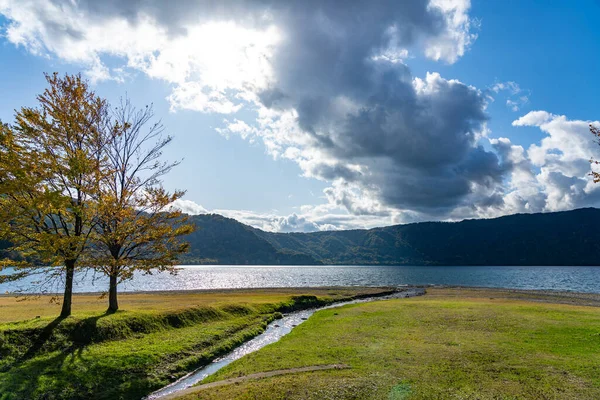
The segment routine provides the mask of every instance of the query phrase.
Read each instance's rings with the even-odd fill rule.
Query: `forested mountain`
[[[190,243],[190,251],[180,260],[186,264],[276,265],[310,265],[329,264],[352,265],[600,265],[600,209],[588,208],[570,211],[538,214],[520,214],[491,219],[450,222],[426,222],[362,230],[332,231],[308,233],[271,233],[247,226],[235,220],[214,214],[192,216],[191,221],[196,224],[197,230],[186,238]],[[8,243],[0,240],[0,257],[11,255],[6,250]]]
[[[218,215],[200,215],[191,217],[199,229],[188,237],[192,251],[181,260],[188,263],[289,265],[334,264],[361,265],[588,265],[600,265],[600,209],[588,208],[570,211],[536,214],[520,214],[485,220],[467,220],[460,222],[430,222],[399,225],[373,229],[306,233],[272,233],[259,230]]]
[[[190,251],[182,258],[182,262],[192,264],[237,264],[244,265],[248,264],[277,265],[304,265],[321,264],[316,259],[290,249],[277,249],[274,245],[257,234],[258,230],[232,219],[215,214],[192,216],[190,221],[196,224],[196,231],[186,237],[191,246]]]

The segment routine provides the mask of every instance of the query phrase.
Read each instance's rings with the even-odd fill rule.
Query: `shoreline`
[[[600,307],[600,293],[565,291],[542,289],[526,289],[504,288],[485,287],[469,286],[450,286],[437,285],[426,288],[432,290],[431,295],[435,295],[435,291],[442,292],[446,291],[445,296],[451,295],[451,292],[456,292],[465,291],[483,295],[482,297],[489,297],[489,294],[503,295],[496,298],[501,299],[507,299],[561,304]],[[490,300],[496,299],[490,296]]]
[[[362,290],[366,289],[381,290],[397,290],[418,288],[427,289],[477,290],[480,291],[491,291],[550,296],[598,299],[600,302],[600,288],[598,292],[583,292],[552,289],[526,289],[507,287],[473,286],[457,285],[428,284],[426,285],[395,285],[372,286],[368,285],[346,286],[297,286],[234,288],[183,289],[165,290],[153,290],[125,291],[119,292],[119,296],[148,295],[206,294],[239,293],[266,293],[314,291],[347,290]],[[23,297],[43,297],[62,296],[62,292],[50,293],[23,293],[21,294],[12,292],[10,293],[0,293],[0,298]],[[101,296],[107,292],[97,291],[99,292],[74,292],[73,296]]]
[[[364,289],[383,290],[394,290],[408,288],[427,288],[422,285],[400,286],[366,286],[319,286],[279,287],[247,288],[220,288],[198,289],[153,290],[127,291],[123,291],[119,292],[119,296],[164,294],[179,294],[183,295],[188,294],[220,294],[224,292],[251,293],[258,293],[262,292],[267,293],[315,291],[346,290],[360,290]],[[56,293],[29,293],[25,294],[9,293],[0,293],[0,297],[42,297],[63,296],[61,291]],[[73,292],[73,296],[100,296],[108,292]]]

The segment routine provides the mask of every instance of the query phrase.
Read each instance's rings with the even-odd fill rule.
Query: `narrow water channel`
[[[319,308],[298,311],[286,314],[280,319],[271,322],[263,333],[246,342],[238,347],[228,354],[215,360],[209,364],[194,371],[165,387],[154,392],[145,398],[147,400],[159,399],[163,397],[192,386],[200,382],[206,378],[232,362],[248,354],[256,351],[272,343],[277,342],[280,338],[289,333],[292,329],[306,320],[315,312],[320,310],[344,306],[345,305],[397,298],[404,298],[418,296],[424,294],[426,290],[419,288],[405,288],[393,294],[385,296],[364,298],[348,301],[335,303]]]

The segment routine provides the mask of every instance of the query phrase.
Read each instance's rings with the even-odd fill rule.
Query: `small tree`
[[[174,272],[174,266],[179,255],[187,251],[188,244],[180,240],[181,236],[192,232],[193,227],[187,223],[187,217],[179,211],[168,209],[170,204],[184,195],[183,190],[170,194],[161,187],[161,178],[180,162],[161,162],[162,149],[172,141],[171,136],[162,137],[164,128],[160,122],[152,123],[153,111],[151,106],[138,111],[126,99],[115,109],[105,153],[112,172],[103,179],[99,201],[100,219],[95,228],[96,236],[89,263],[109,277],[109,312],[118,311],[117,283],[133,278],[135,270],[149,273],[153,270]]]
[[[12,249],[27,257],[34,257],[42,264],[53,267],[54,274],[64,276],[65,284],[61,315],[65,317],[71,315],[71,306],[74,274],[81,256],[85,250],[96,222],[97,209],[95,200],[99,194],[99,186],[103,168],[103,134],[108,113],[107,103],[92,92],[80,75],[60,77],[56,74],[45,76],[49,86],[37,99],[40,105],[36,108],[24,107],[16,113],[16,121],[13,129],[3,126],[1,173],[3,191],[0,206],[0,219],[5,222],[0,226],[0,236],[14,244]],[[3,279],[18,279],[35,273],[39,266],[30,262],[17,265],[17,271]],[[16,265],[13,261],[2,265]]]
[[[596,143],[600,145],[600,128],[594,126],[594,125],[590,124],[589,127],[590,127],[590,131],[596,138]],[[600,172],[597,172],[592,170],[590,174],[593,178],[594,183],[596,183],[600,182]],[[599,165],[600,161],[592,159],[590,159],[590,163],[593,165]]]

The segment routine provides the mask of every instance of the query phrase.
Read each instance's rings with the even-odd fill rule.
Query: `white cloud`
[[[519,111],[522,106],[523,105],[527,103],[528,103],[528,97],[526,96],[522,96],[517,100],[506,99],[506,104],[508,108],[515,112]]]
[[[547,121],[554,117],[553,115],[545,111],[532,111],[512,122],[512,126],[540,126]]]
[[[348,212],[345,208],[330,204],[322,204],[317,206],[309,205],[302,206],[299,211],[288,215],[282,215],[276,211],[263,213],[246,210],[217,209],[209,210],[191,200],[178,199],[171,206],[191,215],[208,214],[213,213],[222,215],[226,217],[235,219],[250,226],[270,232],[308,232],[350,229],[359,229],[370,228],[398,223],[414,222],[420,220],[418,216],[407,213],[395,213],[383,215],[354,215]]]
[[[310,232],[335,229],[334,225],[320,224],[312,221],[309,214],[300,215],[293,213],[287,216],[281,216],[274,213],[258,213],[250,211],[240,210],[228,210],[218,209],[210,211],[194,201],[186,199],[179,199],[169,205],[171,209],[176,209],[190,215],[196,215],[214,213],[235,219],[241,222],[260,229],[273,232]]]
[[[231,133],[232,134],[240,135],[239,136],[244,139],[251,139],[258,133],[257,128],[249,126],[246,122],[238,119],[235,119],[231,122],[225,118],[224,122],[225,128],[216,128],[216,131],[227,138],[229,138]]]
[[[425,54],[430,58],[434,60],[443,60],[449,63],[455,63],[468,50],[470,46],[477,38],[477,34],[473,32],[473,25],[477,28],[479,25],[479,21],[473,21],[468,14],[470,7],[470,0],[431,0],[429,4],[429,8],[434,9],[436,8],[442,11],[448,29],[441,35],[435,36],[426,40]]]
[[[496,93],[498,93],[501,91],[507,90],[513,94],[517,94],[521,92],[521,89],[517,82],[512,81],[509,81],[505,82],[499,82],[494,84],[490,89]]]
[[[0,11],[9,19],[8,40],[35,53],[86,66],[96,80],[106,79],[115,73],[101,62],[105,56],[123,60],[127,67],[172,84],[172,91],[168,98],[173,111],[183,109],[232,115],[245,106],[257,112],[257,121],[229,119],[219,131],[223,135],[237,134],[249,140],[261,139],[270,155],[296,161],[305,176],[331,182],[325,194],[332,207],[343,208],[351,214],[392,218],[417,212],[440,215],[464,203],[478,203],[497,186],[501,173],[495,156],[477,144],[485,128],[485,98],[480,91],[455,80],[446,80],[436,73],[429,73],[422,79],[413,77],[404,60],[418,54],[449,63],[457,62],[476,38],[468,0],[396,1],[381,0],[361,4],[357,10],[362,19],[357,25],[354,12],[343,13],[335,3],[311,7],[300,1],[273,3],[230,1],[227,8],[198,1],[165,6],[162,2],[126,3],[109,0],[102,2],[82,0],[75,2],[55,0],[38,7],[35,2],[0,0]]]
[[[37,55],[82,66],[91,80],[126,79],[129,72],[138,71],[168,83],[172,90],[167,99],[173,111],[183,109],[228,115],[219,133],[263,142],[270,156],[296,161],[304,176],[329,182],[324,194],[329,203],[286,216],[238,211],[223,211],[269,230],[303,230],[366,226],[431,219],[455,219],[477,216],[491,216],[514,211],[553,210],[592,204],[597,192],[587,176],[590,156],[600,158],[592,144],[586,121],[571,121],[544,111],[533,111],[512,122],[514,126],[538,126],[547,136],[527,150],[504,139],[489,138],[486,108],[490,96],[504,95],[507,107],[516,112],[529,104],[530,92],[511,81],[497,83],[484,91],[433,72],[419,78],[412,75],[407,60],[420,55],[454,64],[475,41],[478,22],[469,15],[469,0],[395,1],[379,0],[359,3],[360,25],[352,12],[341,12],[336,2],[321,4],[318,8],[301,1],[271,2],[229,0],[224,4],[197,1],[168,3],[155,0],[136,2],[79,0],[75,1],[0,0],[0,13],[7,17],[6,40]],[[193,214],[207,211],[186,199],[176,205]],[[241,119],[238,112],[245,108],[257,118]]]
[[[272,232],[312,232],[326,230],[330,230],[334,227],[326,224],[320,224],[311,220],[311,215],[299,215],[295,213],[285,216],[278,215],[277,213],[261,213],[245,210],[229,210],[217,209],[212,212],[223,215],[262,230]]]
[[[508,81],[506,82],[499,82],[494,84],[490,89],[492,91],[496,94],[498,94],[503,91],[507,93],[506,98],[506,106],[514,112],[516,112],[529,103],[531,94],[529,90],[522,89],[519,84],[513,81]]]
[[[185,213],[190,215],[194,215],[205,214],[209,212],[203,207],[195,202],[191,200],[183,199],[178,199],[171,203],[171,207],[180,210]]]
[[[532,211],[555,211],[597,205],[600,199],[600,187],[594,183],[590,175],[591,169],[590,159],[600,159],[600,146],[594,143],[593,138],[589,130],[589,123],[598,124],[598,122],[575,120],[568,120],[566,116],[554,115],[545,111],[533,111],[512,122],[514,126],[532,126],[537,127],[546,134],[539,144],[532,144],[527,151],[525,160],[529,164],[528,171],[517,171],[521,176],[525,174],[528,178],[521,178],[513,176],[512,185],[524,194],[520,197],[525,200],[531,199],[532,204],[538,204]]]
[[[533,111],[514,121],[512,125],[538,127],[546,136],[538,143],[530,145],[528,149],[514,144],[507,138],[494,138],[486,139],[497,154],[508,175],[502,187],[483,194],[479,203],[463,204],[452,209],[449,213],[432,218],[426,213],[396,209],[377,202],[378,196],[369,192],[369,188],[358,186],[341,179],[335,180],[330,188],[325,189],[324,193],[328,202],[317,206],[309,205],[302,206],[299,212],[284,216],[277,213],[259,213],[235,210],[213,210],[216,212],[264,230],[278,232],[305,232],[325,230],[369,228],[393,224],[417,222],[434,219],[457,220],[476,217],[487,218],[516,213],[547,212],[600,205],[600,184],[595,184],[590,174],[592,166],[588,160],[592,158],[600,161],[600,148],[589,131],[589,124],[600,125],[598,121],[570,120],[564,116],[554,115],[544,111]]]
[[[171,105],[171,111],[175,111],[179,109],[184,109],[209,113],[231,114],[239,111],[242,107],[241,103],[231,101],[224,93],[217,90],[213,90],[204,85],[193,82],[189,82],[184,85],[175,87],[172,92],[167,98]]]
[[[259,2],[228,1],[227,6],[221,7],[199,1],[171,4],[160,2],[78,1],[60,0],[39,2],[34,0],[0,0],[0,12],[10,21],[5,31],[8,41],[37,55],[56,58],[88,68],[86,74],[94,80],[119,79],[117,70],[108,68],[102,60],[106,56],[122,58],[128,68],[142,71],[151,77],[164,80],[174,85],[174,90],[169,99],[174,109],[186,108],[205,112],[234,113],[243,103],[233,100],[236,92],[256,93],[270,86],[274,80],[273,59],[275,50],[294,41],[295,29],[314,29],[321,25],[332,38],[346,28],[346,13],[340,13],[337,7],[321,7],[320,13],[302,2],[275,3],[270,5]],[[383,55],[392,60],[405,58],[408,54],[405,44],[413,44],[411,37],[420,38],[427,57],[452,63],[462,56],[476,37],[470,32],[469,0],[432,0],[428,7],[419,0],[402,4],[384,1],[362,6],[364,15],[382,16],[363,25],[368,29],[381,29],[375,23],[386,24],[397,32],[388,37],[389,42]],[[301,22],[303,18],[315,21],[317,25],[293,26]]]
[[[87,2],[22,0],[17,1],[1,0],[0,11],[11,21],[6,28],[6,37],[11,43],[25,48],[32,53],[46,57],[54,57],[86,68],[85,73],[93,82],[110,79],[121,80],[122,65],[110,70],[102,60],[106,56],[122,58],[126,67],[143,72],[152,78],[157,78],[173,84],[173,92],[168,98],[173,110],[181,109],[228,114],[238,111],[243,103],[228,92],[255,90],[266,87],[271,75],[269,60],[274,47],[281,38],[276,27],[267,22],[252,28],[243,27],[231,21],[216,21],[206,20],[201,16],[174,22],[181,31],[177,34],[172,33],[173,26],[166,26],[159,21],[161,15],[153,15],[152,8],[144,9],[140,3],[133,16],[126,14],[127,5],[116,3],[112,10],[106,1],[107,10],[89,10],[94,7],[102,8],[102,4],[89,4],[85,8]],[[190,14],[202,13],[200,2],[190,10]],[[156,4],[159,12],[165,4]]]

